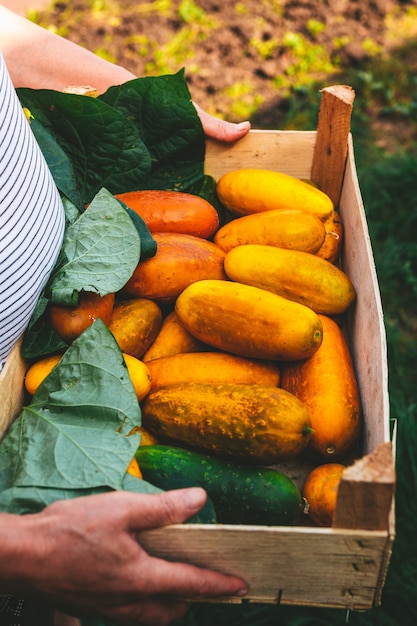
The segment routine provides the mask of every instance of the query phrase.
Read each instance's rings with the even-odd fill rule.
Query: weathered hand
[[[247,590],[242,579],[182,563],[169,562],[149,556],[137,541],[137,533],[144,530],[182,522],[197,512],[205,502],[205,492],[198,488],[171,491],[156,495],[144,495],[121,492],[86,497],[54,503],[38,514],[19,517],[21,537],[25,538],[22,548],[22,570],[26,587],[19,592],[32,594],[66,613],[82,617],[93,616],[108,619],[123,626],[164,626],[185,613],[189,605],[177,598],[197,598],[212,596],[242,594]]]

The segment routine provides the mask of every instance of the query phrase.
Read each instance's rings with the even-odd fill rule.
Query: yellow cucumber
[[[328,315],[337,315],[345,312],[355,300],[356,294],[355,289],[350,279],[345,272],[329,261],[315,255],[300,251],[253,244],[235,247],[227,253],[224,263],[226,273],[231,280],[261,288],[309,307],[317,313]]]

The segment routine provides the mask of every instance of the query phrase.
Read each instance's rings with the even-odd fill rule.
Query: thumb
[[[249,121],[245,121],[240,123],[232,123],[213,116],[204,111],[200,106],[193,102],[193,104],[199,116],[205,135],[222,142],[233,142],[240,139],[248,133],[251,126]]]
[[[206,502],[207,496],[206,492],[202,488],[196,487],[178,489],[150,495],[144,497],[141,506],[141,514],[135,518],[133,530],[145,530],[183,522],[198,512]]]

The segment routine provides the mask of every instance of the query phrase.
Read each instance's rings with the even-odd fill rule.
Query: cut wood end
[[[394,484],[395,480],[395,469],[391,441],[380,445],[375,451],[356,461],[344,470],[342,480],[353,481],[361,481]]]
[[[94,87],[88,86],[69,86],[64,89],[64,93],[67,93],[77,95],[83,95],[93,97],[98,97],[98,92]]]
[[[352,106],[355,98],[355,91],[351,86],[347,85],[334,85],[332,86],[326,87],[320,90],[322,94],[324,92],[330,94],[342,101],[347,105]]]

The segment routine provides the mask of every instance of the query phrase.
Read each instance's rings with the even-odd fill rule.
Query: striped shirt
[[[64,211],[59,195],[45,160],[31,130],[15,91],[0,52],[0,372],[11,350],[27,326],[37,301],[55,263],[62,243],[64,228]]]

